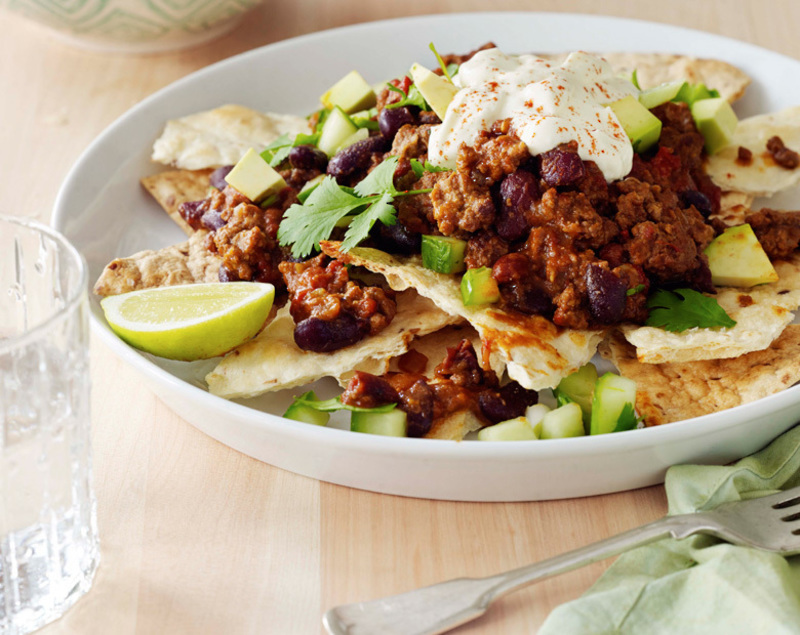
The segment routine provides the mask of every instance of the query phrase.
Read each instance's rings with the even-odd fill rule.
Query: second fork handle
[[[484,596],[484,606],[488,606],[491,601],[504,594],[545,578],[567,572],[621,553],[628,550],[668,537],[683,538],[702,531],[716,529],[715,525],[703,513],[669,516],[600,541],[539,562],[506,572],[492,577],[498,581]]]

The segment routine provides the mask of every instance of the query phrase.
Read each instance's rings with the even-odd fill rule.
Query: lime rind
[[[255,337],[265,324],[274,301],[274,286],[262,283],[234,282],[230,283],[208,283],[141,290],[102,299],[101,304],[110,327],[118,336],[132,346],[158,356],[173,359],[187,361],[216,357]]]

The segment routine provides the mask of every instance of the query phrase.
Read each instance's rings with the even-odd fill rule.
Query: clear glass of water
[[[89,590],[99,559],[95,499],[93,495],[90,443],[87,270],[81,255],[59,234],[35,222],[0,216],[0,634],[13,635],[28,633],[56,619]]]

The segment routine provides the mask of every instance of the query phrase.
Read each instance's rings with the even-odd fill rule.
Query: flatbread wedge
[[[524,316],[485,306],[464,306],[461,296],[459,281],[453,277],[437,273],[423,267],[418,257],[400,259],[375,249],[355,248],[345,253],[340,250],[340,242],[323,241],[320,246],[327,255],[384,275],[389,285],[397,291],[412,288],[433,301],[443,312],[465,318],[480,334],[484,361],[501,377],[506,370],[510,378],[526,388],[538,390],[556,386],[561,378],[573,372],[590,360],[604,334],[603,330],[579,330],[558,328],[545,318],[538,316]]]
[[[212,169],[204,170],[175,170],[158,173],[141,179],[142,185],[168,214],[173,221],[182,229],[187,236],[193,235],[194,231],[178,212],[182,203],[206,199],[210,185],[209,179]]]
[[[101,296],[115,295],[141,289],[182,284],[209,282],[218,282],[221,259],[207,250],[205,244],[208,232],[204,230],[194,233],[187,242],[157,250],[149,250],[138,252],[129,257],[116,259],[107,265],[95,284],[94,293]]]
[[[715,183],[724,190],[759,196],[768,197],[800,183],[800,168],[788,169],[777,164],[766,150],[767,139],[778,135],[787,147],[796,151],[800,150],[800,106],[796,106],[775,113],[760,115],[740,120],[730,145],[710,157],[707,164],[707,172]],[[752,151],[752,163],[742,164],[737,159],[740,145]]]
[[[168,121],[161,136],[155,141],[151,157],[153,161],[178,168],[196,170],[234,164],[252,147],[259,151],[285,133],[292,135],[311,132],[306,118],[274,113],[262,113],[244,106],[229,104],[210,110]]]
[[[437,331],[446,325],[458,322],[460,318],[442,312],[429,300],[410,290],[397,295],[398,311],[391,323],[382,331],[353,345],[331,353],[315,353],[302,350],[294,342],[294,322],[290,314],[288,305],[279,310],[274,320],[253,340],[239,347],[224,357],[213,371],[207,375],[206,380],[211,393],[226,398],[249,398],[271,391],[303,386],[327,375],[336,378],[351,372],[370,360],[388,360],[405,352],[414,337]]]
[[[737,323],[734,327],[713,329],[707,328],[694,328],[676,334],[663,329],[645,326],[632,326],[622,327],[625,338],[635,346],[638,359],[642,362],[656,364],[667,362],[684,362],[713,359],[732,358],[754,351],[766,349],[794,318],[793,312],[800,304],[800,255],[795,255],[791,261],[779,261],[774,264],[779,277],[778,282],[757,286],[749,289],[721,288],[715,297],[720,305]]]
[[[637,360],[635,349],[618,334],[603,342],[599,349],[602,356],[612,361],[623,375],[637,382],[637,410],[647,426],[659,425],[709,414],[750,402],[781,391],[800,381],[800,325],[790,325],[767,349],[748,353],[731,359],[645,364]]]

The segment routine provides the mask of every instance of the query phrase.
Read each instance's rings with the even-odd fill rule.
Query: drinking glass
[[[95,503],[91,483],[89,390],[87,268],[81,256],[61,235],[39,223],[0,215],[0,633],[16,635],[26,634],[58,618],[89,590],[99,559]]]

